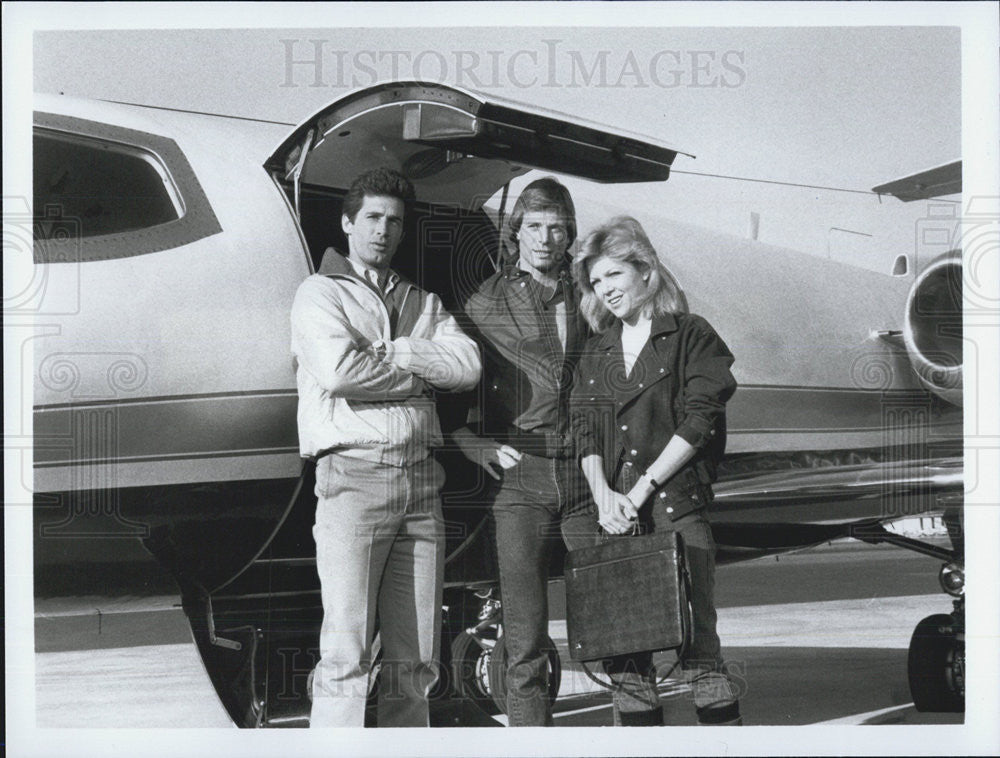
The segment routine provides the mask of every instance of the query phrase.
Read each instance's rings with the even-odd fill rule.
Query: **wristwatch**
[[[376,357],[379,361],[384,360],[388,350],[386,342],[384,339],[379,339],[370,344],[375,353]]]
[[[644,478],[648,480],[654,491],[660,488],[660,484],[650,475],[648,471],[645,471],[640,477],[640,479]]]

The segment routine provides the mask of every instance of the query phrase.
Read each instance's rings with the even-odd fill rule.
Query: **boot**
[[[663,726],[663,709],[661,705],[654,709],[641,711],[623,712],[617,713],[617,724],[623,726]]]
[[[697,717],[699,726],[742,726],[743,724],[741,715],[739,709],[739,701],[732,701],[725,704],[696,708]]]

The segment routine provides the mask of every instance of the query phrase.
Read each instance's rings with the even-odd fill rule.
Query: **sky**
[[[865,191],[888,180],[961,157],[961,34],[956,26],[759,27],[675,25],[673,6],[644,13],[646,26],[622,26],[629,14],[604,12],[588,20],[573,16],[573,26],[552,24],[552,14],[538,13],[537,26],[469,26],[448,18],[449,28],[418,26],[432,22],[433,14],[398,13],[391,26],[329,25],[330,12],[316,14],[314,27],[247,29],[113,29],[36,31],[33,41],[33,90],[296,123],[353,89],[385,80],[413,78],[463,86],[493,96],[541,106],[653,137],[697,158],[679,156],[667,186],[614,190],[606,199],[637,216],[650,197],[668,217],[736,235],[745,235],[751,213],[758,215],[759,240],[887,272],[897,255],[913,251],[913,229],[927,213],[922,204],[883,203]],[[762,182],[782,182],[834,190],[794,189]],[[831,228],[852,230],[831,242]],[[716,176],[761,180],[750,184]],[[591,3],[587,9],[621,6]]]
[[[404,28],[336,28],[317,24],[315,28],[234,30],[145,30],[38,32],[34,38],[34,90],[296,122],[352,89],[384,79],[415,77],[454,84],[647,133],[697,156],[696,169],[776,180],[866,189],[886,179],[960,156],[960,41],[958,28],[671,28],[664,12],[657,27]]]

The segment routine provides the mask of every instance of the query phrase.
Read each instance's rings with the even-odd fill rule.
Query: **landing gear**
[[[471,700],[488,715],[494,715],[500,711],[494,699],[490,673],[490,662],[493,650],[497,643],[495,638],[473,636],[469,631],[464,631],[452,642],[452,669],[454,686],[458,694]]]
[[[943,590],[954,598],[952,614],[934,614],[923,619],[916,627],[910,640],[907,669],[910,690],[916,710],[923,712],[965,712],[965,643],[963,535],[961,513],[953,507],[944,514],[953,546],[952,550],[888,532],[880,525],[875,525],[856,537],[871,543],[885,542],[945,561],[938,577]]]
[[[926,617],[917,625],[910,642],[908,657],[908,676],[910,689],[916,709],[923,712],[965,712],[965,669],[964,608],[960,608],[961,603],[957,602],[954,614],[937,614]]]
[[[487,595],[479,614],[479,621],[475,626],[461,632],[454,640],[451,647],[453,684],[458,694],[475,702],[479,708],[489,715],[506,712],[506,676],[507,658],[506,647],[500,623],[500,602]],[[544,649],[549,659],[549,701],[554,704],[560,687],[561,667],[559,656],[554,642],[547,636]]]

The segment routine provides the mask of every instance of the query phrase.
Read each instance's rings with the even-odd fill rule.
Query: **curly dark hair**
[[[412,183],[398,171],[385,167],[380,167],[364,172],[356,177],[351,184],[342,204],[342,212],[353,224],[357,212],[361,209],[365,196],[385,196],[398,198],[404,202],[404,206],[408,206],[415,198],[415,192]]]

